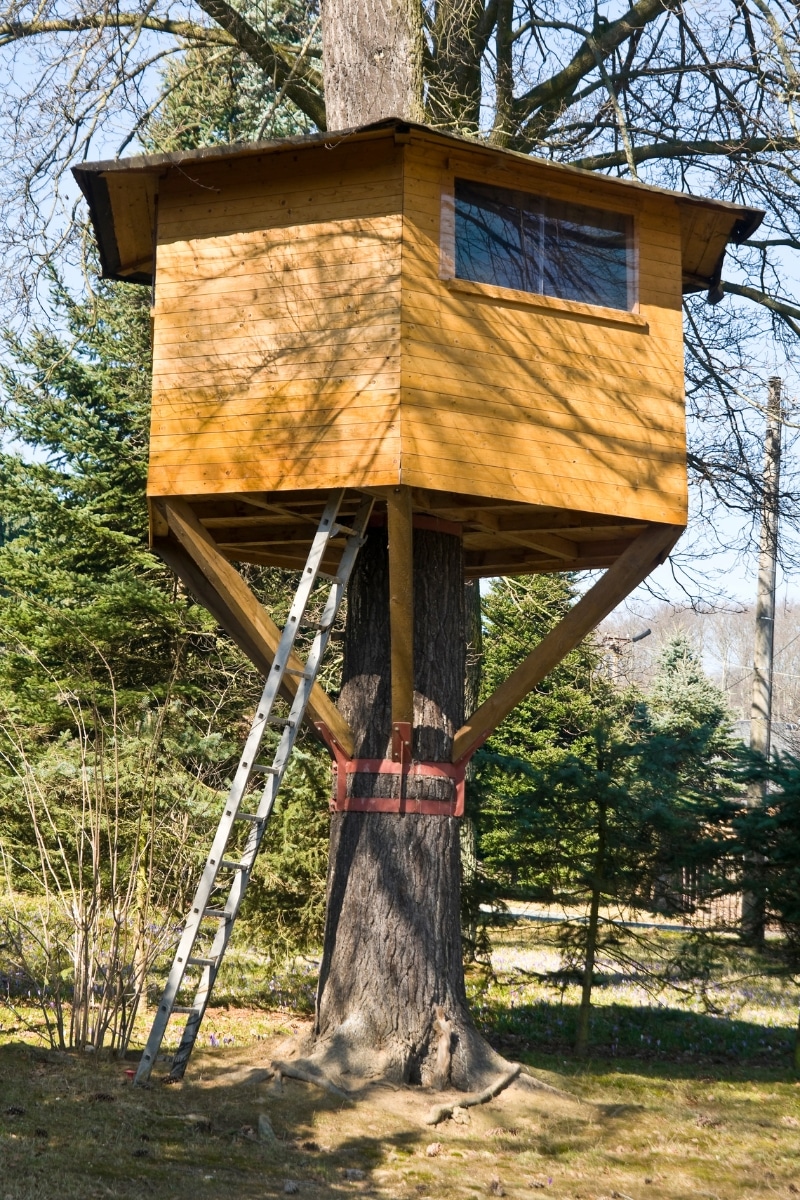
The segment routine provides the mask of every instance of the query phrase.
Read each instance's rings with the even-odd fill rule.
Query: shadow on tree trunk
[[[509,1064],[491,1049],[474,1027],[468,1009],[464,983],[460,914],[460,825],[456,818],[434,815],[339,812],[332,816],[325,935],[311,1064],[342,1083],[378,1077],[398,1082],[464,1089],[483,1088]],[[457,536],[427,530],[414,531],[414,760],[435,762],[450,761],[453,736],[463,719],[465,657],[462,543]],[[354,729],[357,757],[384,758],[390,756],[391,724],[387,541],[384,529],[374,529],[361,553],[350,585],[340,708]],[[398,795],[399,776],[357,774],[348,778],[361,795]],[[453,782],[436,778],[407,778],[408,796],[449,800]]]

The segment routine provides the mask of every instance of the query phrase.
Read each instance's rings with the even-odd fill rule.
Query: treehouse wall
[[[405,161],[402,329],[402,479],[410,485],[682,525],[687,517],[681,297],[681,230],[678,206],[668,197],[631,192],[595,177],[576,184],[535,163],[498,165],[498,156],[477,149],[462,152],[411,142]],[[639,300],[636,311],[629,313],[453,279],[451,205],[454,177],[542,194],[569,202],[633,214]]]
[[[389,137],[364,149],[359,144],[204,164],[167,172],[159,186],[157,264],[154,322],[153,411],[148,490],[151,495],[180,495],[397,483],[400,460],[398,405],[400,354],[400,244],[402,224],[402,152]]]
[[[477,147],[447,146],[425,136],[387,134],[378,138],[168,167],[159,181],[150,494],[192,496],[394,485],[630,519],[682,524],[687,519],[681,309],[681,215],[672,197],[570,174]],[[638,269],[638,305],[631,313],[453,279],[452,202],[454,178],[464,178],[633,215]]]

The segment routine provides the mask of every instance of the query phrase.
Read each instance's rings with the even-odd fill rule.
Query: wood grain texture
[[[389,589],[389,613],[391,648],[391,712],[393,726],[399,722],[412,723],[414,714],[414,629],[413,606],[413,543],[411,489],[401,487],[390,491],[386,497],[387,511]]]
[[[205,192],[174,179],[162,200],[154,357],[154,387],[149,492],[155,495],[325,487],[335,475],[343,483],[379,478],[389,484],[399,478],[399,430],[396,419],[399,380],[401,188],[399,164],[393,152],[370,166],[352,154],[331,164],[319,157],[315,179],[306,161],[292,184],[273,170],[257,180],[240,172],[230,179],[218,168],[203,179]]]
[[[682,524],[686,516],[685,442],[680,311],[680,224],[672,201],[664,212],[635,198],[618,206],[636,215],[639,278],[657,276],[656,287],[642,290],[642,298],[635,321],[609,319],[605,311],[559,311],[557,302],[540,310],[501,288],[454,292],[441,279],[440,229],[443,182],[459,174],[488,181],[480,155],[466,155],[472,168],[443,161],[434,148],[412,149],[407,153],[403,251],[402,370],[401,432],[403,481],[415,487],[457,488],[459,479],[469,478],[475,494],[504,496],[532,504],[582,508],[626,517]],[[604,181],[578,194],[563,182],[547,193],[582,203],[608,205],[615,192]],[[546,176],[537,166],[513,165],[502,184],[534,191]]]

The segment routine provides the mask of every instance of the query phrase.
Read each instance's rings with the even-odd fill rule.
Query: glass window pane
[[[565,299],[625,310],[633,306],[632,218],[622,214],[554,201],[525,193],[457,180],[455,187],[456,229],[456,273],[458,277]]]
[[[526,290],[525,265],[520,226],[520,207],[514,192],[457,181],[455,195],[456,273],[458,277],[500,286]]]
[[[548,208],[543,294],[621,309],[628,308],[629,247],[628,220],[622,214],[612,214],[572,205],[560,205],[550,202]]]

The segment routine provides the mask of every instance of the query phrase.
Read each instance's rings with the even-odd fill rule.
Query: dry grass
[[[279,1091],[263,1069],[287,1038],[304,1029],[306,1018],[244,1006],[209,1012],[203,1042],[182,1085],[134,1089],[124,1071],[131,1064],[62,1053],[23,1043],[20,1029],[0,1032],[0,1200],[90,1200],[106,1196],[168,1200],[236,1198],[369,1196],[389,1200],[417,1197],[528,1196],[538,1191],[552,1198],[647,1200],[800,1196],[800,1093],[779,1035],[794,1021],[796,998],[776,983],[778,1006],[771,1010],[764,992],[722,1017],[642,1006],[637,995],[600,996],[618,1028],[637,1018],[628,1055],[624,1035],[617,1050],[580,1065],[560,1047],[545,1046],[535,1033],[569,1021],[569,996],[563,1007],[514,975],[540,931],[526,930],[505,934],[495,959],[508,976],[483,995],[478,1009],[506,1050],[529,1063],[535,1074],[568,1092],[565,1098],[515,1085],[487,1106],[470,1110],[468,1124],[450,1120],[433,1130],[421,1122],[436,1095],[372,1086],[345,1102],[300,1082],[285,1081]],[[641,1042],[638,1030],[676,1013],[686,1024],[683,1049],[676,1053],[680,1021],[664,1049]],[[687,1033],[702,1017],[719,1031],[688,1050]],[[259,1116],[268,1116],[278,1140],[259,1138]],[[760,1034],[745,1053],[737,1022]],[[213,1050],[207,1042],[212,1031],[221,1044]]]
[[[17,1200],[152,1196],[180,1200],[233,1195],[244,1198],[284,1195],[289,1180],[308,1198],[362,1195],[384,1198],[525,1195],[540,1189],[552,1197],[645,1197],[649,1198],[791,1196],[800,1188],[800,1093],[794,1083],[774,1078],[745,1079],[710,1075],[673,1079],[623,1066],[613,1071],[595,1067],[564,1077],[546,1076],[574,1093],[571,1100],[515,1086],[485,1107],[470,1110],[468,1125],[449,1120],[434,1130],[421,1124],[432,1096],[381,1087],[366,1088],[351,1104],[303,1084],[285,1080],[279,1092],[259,1068],[277,1047],[273,1039],[198,1053],[186,1083],[133,1090],[121,1064],[15,1046],[0,1049],[0,1196]],[[259,1115],[267,1115],[278,1138],[275,1145],[258,1137]],[[434,1158],[427,1149],[437,1142],[441,1148]]]

